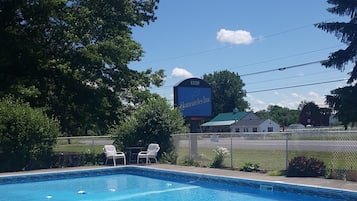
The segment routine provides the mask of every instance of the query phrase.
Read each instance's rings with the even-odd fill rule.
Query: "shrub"
[[[227,157],[229,154],[229,152],[227,148],[222,147],[218,147],[213,151],[215,152],[215,156],[212,162],[209,167],[214,168],[221,168],[223,167],[223,163],[226,156]]]
[[[178,153],[177,155],[177,153],[172,151],[173,152],[166,153],[168,152],[164,152],[162,155],[161,162],[169,164],[177,164]]]
[[[246,172],[256,172],[260,171],[260,165],[257,163],[256,163],[247,162],[243,164],[241,169],[239,170]]]
[[[293,158],[289,163],[288,167],[287,172],[286,171],[287,176],[308,177],[313,177],[324,176],[326,172],[326,167],[324,164],[324,162],[314,158],[310,158],[308,159],[304,156],[300,156]]]
[[[60,130],[59,123],[56,121],[47,117],[40,109],[32,109],[30,106],[12,98],[4,98],[0,100],[0,161],[1,159],[0,171],[13,171],[33,169],[43,168],[47,168],[51,162],[53,155],[53,151],[52,149],[56,141],[56,137],[60,134]]]
[[[171,134],[178,133],[182,133],[187,131],[184,119],[179,111],[171,106],[166,99],[159,97],[149,99],[146,103],[141,105],[129,116],[123,121],[109,130],[109,134],[115,138],[115,143],[117,147],[123,150],[127,147],[134,146],[140,146],[147,147],[151,143],[158,143],[160,146],[160,151],[157,158],[161,158],[161,153],[166,152],[170,152],[174,150]]]
[[[191,166],[200,167],[200,164],[196,161],[192,159],[187,159],[183,161],[182,164],[184,166]]]

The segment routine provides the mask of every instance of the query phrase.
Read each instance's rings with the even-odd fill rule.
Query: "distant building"
[[[272,120],[268,119],[260,119],[257,115],[252,112],[231,112],[229,113],[221,113],[208,122],[201,124],[201,129],[202,127],[203,132],[280,132],[280,126]]]
[[[301,124],[290,124],[287,128],[287,130],[290,130],[303,129],[305,128],[305,126]]]

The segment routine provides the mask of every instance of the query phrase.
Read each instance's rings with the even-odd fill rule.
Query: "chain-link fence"
[[[189,133],[173,135],[177,153],[179,157],[178,161],[194,161],[201,166],[209,166],[215,156],[215,150],[218,146],[226,148],[230,151],[230,155],[225,158],[224,165],[229,168],[235,169],[239,169],[248,164],[257,164],[260,170],[269,171],[282,170],[286,169],[290,160],[295,157],[300,156],[304,156],[308,158],[314,158],[323,161],[329,174],[335,178],[338,177],[344,179],[343,177],[357,177],[357,130],[330,129],[326,129],[308,128],[310,129],[289,130],[291,131],[273,133],[268,132],[258,133],[259,132],[248,133],[244,132],[240,133]]]
[[[353,180],[357,181],[357,130],[346,130],[338,128],[336,129],[331,128],[325,129],[310,128],[308,129],[301,129],[291,130],[284,132],[257,132],[249,133],[245,132],[235,133],[189,133],[172,135],[175,147],[175,151],[178,155],[178,163],[188,165],[210,166],[215,156],[217,147],[227,148],[230,153],[224,160],[223,165],[228,168],[235,169],[240,169],[247,164],[255,164],[259,166],[259,170],[266,171],[277,171],[286,169],[290,160],[298,156],[304,156],[308,158],[314,158],[323,161],[326,166],[328,177],[335,178]],[[62,152],[71,153],[88,153],[97,154],[102,153],[102,149],[105,144],[113,144],[113,139],[109,136],[82,136],[80,137],[68,137],[58,138],[55,150],[58,153]],[[133,161],[135,162],[135,153],[139,150],[123,150],[130,154]]]
[[[72,137],[58,137],[57,139],[57,143],[55,147],[55,151],[58,152],[70,152],[89,153],[102,153],[103,151],[103,146],[107,144],[113,144],[113,139],[109,136],[76,136]]]

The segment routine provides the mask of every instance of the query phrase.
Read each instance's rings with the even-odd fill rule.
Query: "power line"
[[[317,63],[321,63],[322,61],[326,61],[324,60],[318,60],[320,61],[315,61],[299,64],[283,67],[273,69],[262,71],[250,73],[240,75],[240,77],[244,76],[248,76],[253,75],[266,73],[276,71],[282,71],[293,68],[297,68],[300,67]],[[173,87],[173,85],[166,85],[162,86],[156,89],[157,90],[162,90],[164,88]]]
[[[307,86],[317,85],[329,83],[344,81],[346,81],[346,79],[341,79],[337,80],[333,80],[321,82],[305,84],[289,86],[284,87],[272,88],[268,89],[258,90],[247,92],[248,93],[254,93],[270,91],[277,90],[293,88],[295,88]]]
[[[162,59],[158,61],[151,61],[143,62],[140,64],[145,64],[161,62],[166,61],[179,59],[187,57],[191,57],[194,56],[208,53],[232,47],[232,45],[226,45],[226,46],[215,48],[203,50],[201,51],[193,52],[181,55],[171,57]],[[266,35],[264,36],[263,34],[262,38],[269,38],[278,36],[282,34],[286,34],[287,33],[296,31],[302,29],[312,26],[314,26],[315,23],[311,24],[308,24],[289,29],[274,33]],[[325,21],[327,21],[333,20],[342,17],[340,16],[332,18],[331,18]],[[259,39],[260,38],[256,39],[259,40]]]
[[[316,61],[300,64],[284,67],[262,71],[261,71],[250,73],[240,75],[240,77],[245,76],[249,76],[259,74],[271,72],[276,71],[283,71],[288,69],[300,67],[313,64],[318,63],[320,63],[326,60],[318,60],[320,61]]]
[[[286,56],[280,57],[275,58],[261,61],[250,63],[243,65],[242,65],[235,67],[230,68],[228,69],[243,68],[249,66],[260,64],[262,64],[274,61],[290,58],[300,56],[317,52],[329,49],[333,49],[344,46],[342,45],[334,45],[336,46],[332,46],[323,48],[316,50],[309,51]]]
[[[246,85],[252,85],[259,84],[263,83],[272,82],[280,81],[289,79],[290,81],[290,79],[301,78],[302,76],[302,75],[295,75],[291,76],[286,76],[282,77],[279,79],[276,78],[272,79],[262,80],[254,82],[250,82],[244,84]],[[303,75],[303,78],[304,77],[319,75],[329,73],[331,72],[329,72],[325,70],[326,71],[321,71],[313,73],[310,73],[306,75]]]

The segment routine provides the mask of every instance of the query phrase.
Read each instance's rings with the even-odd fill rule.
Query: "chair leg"
[[[126,157],[124,155],[123,160],[124,161],[123,164],[126,165]]]
[[[113,155],[113,163],[115,167],[116,165],[116,159]]]
[[[105,165],[107,165],[108,158],[106,158]]]

